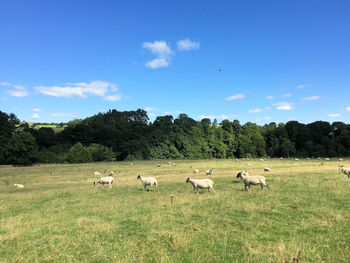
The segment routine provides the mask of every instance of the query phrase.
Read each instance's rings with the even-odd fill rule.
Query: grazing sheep
[[[146,186],[150,186],[150,190],[152,190],[152,186],[155,185],[157,188],[157,180],[153,177],[147,177],[147,178],[142,176],[140,173],[137,178],[138,179],[140,179],[144,187],[144,190],[146,190]]]
[[[260,161],[264,161],[264,159],[260,159]]]
[[[208,179],[193,179],[187,178],[186,183],[190,182],[191,183],[193,187],[193,191],[197,190],[197,195],[200,187],[200,189],[208,189],[208,191],[209,193],[211,189],[215,194],[216,192],[213,187],[214,182],[212,180]]]
[[[326,161],[329,161],[331,159],[329,158],[325,158]]]
[[[339,158],[339,161],[343,161],[343,159],[341,158]]]
[[[199,170],[198,169],[194,169],[193,173],[194,171],[194,174],[199,173]]]
[[[213,168],[210,169],[206,171],[206,175],[212,175],[213,173]]]
[[[270,172],[272,170],[270,168],[266,167],[264,167],[264,172]]]
[[[252,164],[250,163],[246,164],[249,166],[252,166]]]
[[[101,177],[101,173],[99,172],[94,172],[94,177]]]
[[[98,185],[98,183],[103,185],[103,188],[105,188],[105,184],[109,184],[109,188],[112,188],[112,185],[114,181],[114,178],[112,176],[108,176],[106,177],[102,177],[98,180],[94,182],[94,186],[96,186],[97,183]]]
[[[297,158],[293,159],[296,161],[299,161],[299,159]]]
[[[20,184],[14,184],[14,186],[21,189],[24,188],[24,185]]]
[[[261,186],[261,190],[263,190],[263,186],[265,186],[270,190],[269,186],[267,185],[265,181],[267,179],[263,176],[257,175],[253,176],[249,176],[248,172],[245,169],[237,174],[237,178],[241,178],[243,181],[245,185],[245,189],[246,191],[248,190],[247,187],[248,186],[250,190],[250,185],[259,185]]]
[[[339,170],[342,171],[346,176],[347,174],[349,181],[350,179],[350,168],[344,168],[344,166],[343,165],[339,165]]]
[[[157,163],[156,166],[157,167],[161,167],[161,164]]]
[[[174,162],[170,165],[175,166],[176,166],[176,162],[175,164]]]

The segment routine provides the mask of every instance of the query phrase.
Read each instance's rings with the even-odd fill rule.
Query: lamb
[[[350,168],[344,168],[344,166],[343,165],[339,165],[339,170],[342,171],[346,176],[347,174],[349,181],[350,179]]]
[[[94,172],[94,177],[101,177],[101,173],[99,172]]]
[[[208,179],[193,179],[187,178],[186,183],[190,182],[191,183],[193,187],[193,191],[197,190],[197,195],[200,187],[200,189],[208,189],[208,191],[209,193],[211,189],[215,194],[216,192],[213,187],[214,182],[212,180]]]
[[[150,190],[152,190],[152,186],[155,185],[157,187],[158,183],[157,185],[157,180],[153,177],[147,177],[147,178],[142,176],[140,173],[137,178],[138,179],[140,179],[144,187],[144,190],[146,190],[146,186],[150,186]]]
[[[248,172],[245,169],[237,174],[237,178],[241,178],[243,181],[245,185],[245,189],[246,191],[248,190],[247,187],[248,186],[250,190],[250,185],[259,185],[261,186],[261,190],[263,190],[263,186],[265,186],[270,190],[269,186],[267,185],[265,181],[267,179],[263,176],[257,175],[253,176],[249,176]]]
[[[213,173],[213,168],[210,169],[206,171],[206,175],[212,175]]]
[[[272,170],[270,168],[266,167],[264,167],[264,172],[270,172]]]
[[[199,170],[198,169],[194,169],[193,173],[194,171],[194,174],[199,173]]]
[[[112,185],[114,181],[114,178],[112,176],[108,176],[106,177],[102,177],[98,180],[94,182],[94,186],[96,186],[97,183],[98,185],[98,183],[103,185],[103,188],[105,188],[104,184],[105,186],[105,184],[109,184],[109,188],[112,188]]]
[[[14,184],[14,186],[21,189],[24,188],[24,185],[20,184]]]

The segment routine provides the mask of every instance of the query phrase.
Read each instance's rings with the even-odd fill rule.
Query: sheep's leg
[[[103,188],[105,188],[104,182],[103,184],[102,182]]]
[[[109,184],[109,188],[112,188],[112,184]]]
[[[150,183],[150,191],[152,191],[152,185]]]
[[[211,189],[215,194],[216,192],[212,186]]]
[[[197,194],[199,194],[199,188],[197,186]]]
[[[261,182],[260,186],[261,184],[261,192],[263,189],[263,184]]]
[[[248,191],[247,186],[245,183],[245,190]]]
[[[270,190],[269,186],[266,184],[264,185],[266,186],[268,190]]]
[[[144,185],[144,191],[146,191],[146,185]]]

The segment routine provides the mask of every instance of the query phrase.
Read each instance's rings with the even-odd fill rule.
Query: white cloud
[[[112,97],[120,97],[121,100],[121,94],[109,94],[112,92],[116,92],[118,89],[116,84],[104,81],[95,81],[88,83],[84,82],[78,83],[66,83],[65,86],[38,86],[33,88],[43,95],[58,97],[64,97],[68,98],[69,97],[76,96],[84,98],[90,95],[104,97],[107,101]]]
[[[267,95],[267,99],[272,100],[270,99],[274,99],[274,96],[269,95],[268,97]]]
[[[291,105],[295,104],[291,102],[281,102],[273,104],[274,105],[275,105],[277,110],[284,110],[289,111],[287,110],[292,110],[295,108]]]
[[[264,120],[271,120],[273,118],[269,117],[264,117]]]
[[[160,57],[164,58],[170,56],[172,53],[171,49],[167,44],[165,41],[155,41],[153,42],[144,42],[142,45],[142,47],[147,49],[157,56]]]
[[[301,89],[309,86],[310,85],[303,84],[301,85],[299,85],[295,88],[297,89]]]
[[[50,115],[53,117],[73,117],[73,118],[77,117],[77,116],[71,113],[54,113]]]
[[[312,97],[308,97],[302,98],[302,100],[309,101],[317,100],[320,99],[320,96],[310,96]]]
[[[17,97],[24,97],[29,95],[29,94],[23,86],[18,85],[14,85],[12,90],[8,90],[5,92],[12,96]]]
[[[145,107],[144,110],[147,111],[154,111],[159,110],[157,108],[147,107]]]
[[[35,113],[31,115],[30,118],[35,119],[39,119],[40,117],[41,116],[37,113]]]
[[[245,98],[245,95],[243,94],[235,94],[237,95],[233,95],[229,97],[228,97],[224,99],[228,101],[233,100],[241,99]]]
[[[167,67],[169,64],[168,60],[164,58],[157,58],[151,61],[146,62],[145,65],[146,67],[154,69],[156,68]]]
[[[41,112],[41,110],[37,108],[33,108],[32,110],[36,112]]]
[[[178,41],[177,43],[177,47],[180,51],[184,51],[195,50],[200,48],[200,43],[195,41],[191,41],[190,39],[186,38],[186,39]]]
[[[122,96],[119,94],[115,94],[107,96],[106,96],[103,98],[107,101],[118,101],[122,100]]]
[[[332,118],[340,117],[341,115],[342,114],[335,113],[331,113],[327,115]]]
[[[292,95],[289,93],[285,94],[283,94],[282,97],[290,97]]]
[[[6,97],[1,98],[5,101],[7,101],[9,99]]]
[[[173,55],[173,52],[168,44],[164,41],[156,41],[152,42],[144,42],[142,45],[143,48],[150,50],[153,54],[157,56],[157,58],[150,61],[146,62],[145,66],[149,68],[154,68],[152,69],[163,67],[167,67],[169,64],[171,55]]]
[[[0,82],[0,86],[11,86],[11,83],[4,81],[2,82]]]
[[[346,107],[346,111],[350,111],[350,107]]]
[[[164,114],[168,115],[179,114],[183,111],[175,110],[177,111],[165,111]]]
[[[151,112],[150,112],[148,113],[147,113],[149,117],[156,117],[156,114],[155,114]]]
[[[236,117],[239,115],[231,115],[221,114],[220,116],[210,115],[201,115],[196,118],[200,120],[206,118],[207,118],[211,120],[217,119],[218,120],[224,120]]]
[[[254,109],[247,111],[250,113],[258,113],[263,111],[263,109],[257,108],[258,109]]]

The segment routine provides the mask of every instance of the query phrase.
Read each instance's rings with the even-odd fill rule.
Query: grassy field
[[[268,160],[264,162],[256,159],[251,161],[217,160],[177,161],[175,167],[161,160],[162,168],[157,168],[154,161],[136,162],[131,166],[129,162],[74,165],[62,165],[27,167],[0,167],[0,262],[294,262],[316,262],[350,262],[350,183],[345,175],[338,171],[338,161],[304,160]],[[272,172],[265,175],[272,191],[252,186],[249,192],[244,191],[243,181],[234,177],[241,169],[247,169],[252,174],[263,174],[263,166],[271,167]],[[186,177],[205,178],[205,169],[214,168],[213,180],[216,194],[201,190],[199,195],[193,194],[191,185],[185,183]],[[113,189],[93,187],[93,172],[98,171],[106,175],[113,169],[116,174]],[[157,178],[160,187],[150,192],[144,192],[141,182],[135,178],[139,173]],[[24,189],[13,188],[14,182],[26,185]],[[193,175],[193,169],[200,169],[199,175]],[[174,195],[174,205],[170,201],[170,195]],[[350,167],[348,159],[343,165]]]

